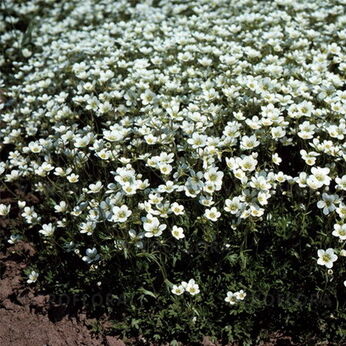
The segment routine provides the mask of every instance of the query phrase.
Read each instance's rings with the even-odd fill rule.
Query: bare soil
[[[48,295],[41,295],[26,283],[26,278],[23,277],[23,269],[27,266],[27,261],[35,252],[34,248],[29,244],[21,242],[11,247],[4,253],[0,253],[0,272],[1,276],[0,287],[0,346],[61,346],[84,345],[92,346],[97,345],[119,346],[126,345],[115,337],[109,336],[105,337],[93,335],[87,325],[87,320],[84,314],[73,317],[66,315],[62,317],[58,307],[52,305]]]

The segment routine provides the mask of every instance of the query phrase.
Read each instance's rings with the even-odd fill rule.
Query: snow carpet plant
[[[39,200],[37,204],[18,196],[0,205],[1,218],[17,219],[13,227],[2,232],[2,246],[10,246],[21,240],[33,242],[38,251],[28,272],[28,284],[37,286],[52,294],[90,297],[83,302],[95,316],[106,313],[113,322],[111,331],[126,337],[143,336],[147,341],[191,343],[201,341],[204,334],[223,342],[239,341],[245,344],[257,343],[272,332],[283,331],[304,344],[310,340],[342,342],[345,336],[346,172],[346,119],[345,59],[346,27],[345,0],[282,0],[266,1],[244,0],[163,0],[159,1],[101,0],[9,0],[1,3],[0,38],[2,49],[0,60],[1,113],[0,120],[1,160],[0,164],[1,194],[8,196],[16,189],[35,194]],[[91,303],[95,294],[113,297],[96,305]]]

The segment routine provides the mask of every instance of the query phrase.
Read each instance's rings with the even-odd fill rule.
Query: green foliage
[[[0,32],[3,54],[0,58],[0,184],[1,247],[10,246],[21,239],[32,242],[38,250],[24,274],[57,303],[67,305],[72,313],[84,309],[97,320],[91,327],[94,332],[103,332],[99,319],[106,314],[111,322],[110,333],[173,346],[200,343],[204,335],[222,343],[238,342],[243,345],[257,345],[277,331],[292,336],[294,341],[305,345],[326,340],[340,345],[346,342],[345,259],[345,197],[346,185],[345,162],[345,55],[342,48],[346,43],[344,1],[255,1],[165,0],[159,1],[113,0],[11,0],[0,4]]]

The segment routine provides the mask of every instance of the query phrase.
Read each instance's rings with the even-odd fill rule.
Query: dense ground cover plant
[[[265,337],[265,331],[283,330],[304,342],[313,338],[340,342],[345,334],[345,297],[346,183],[345,160],[346,156],[345,23],[345,1],[252,1],[109,1],[18,1],[2,2],[1,39],[4,48],[0,63],[3,94],[0,128],[1,151],[0,176],[4,191],[19,187],[35,193],[41,202],[34,204],[21,200],[0,206],[1,217],[18,218],[17,226],[1,240],[3,245],[24,239],[35,243],[39,252],[28,274],[28,282],[57,295],[68,293],[97,313],[107,312],[114,320],[114,331],[125,336],[143,335],[147,340],[196,342],[205,334],[224,341],[238,340],[250,343]]]

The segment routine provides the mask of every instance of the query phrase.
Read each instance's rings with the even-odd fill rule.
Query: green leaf
[[[147,290],[142,287],[139,289],[138,290],[139,292],[152,297],[156,299],[157,298],[155,294],[151,291]]]

